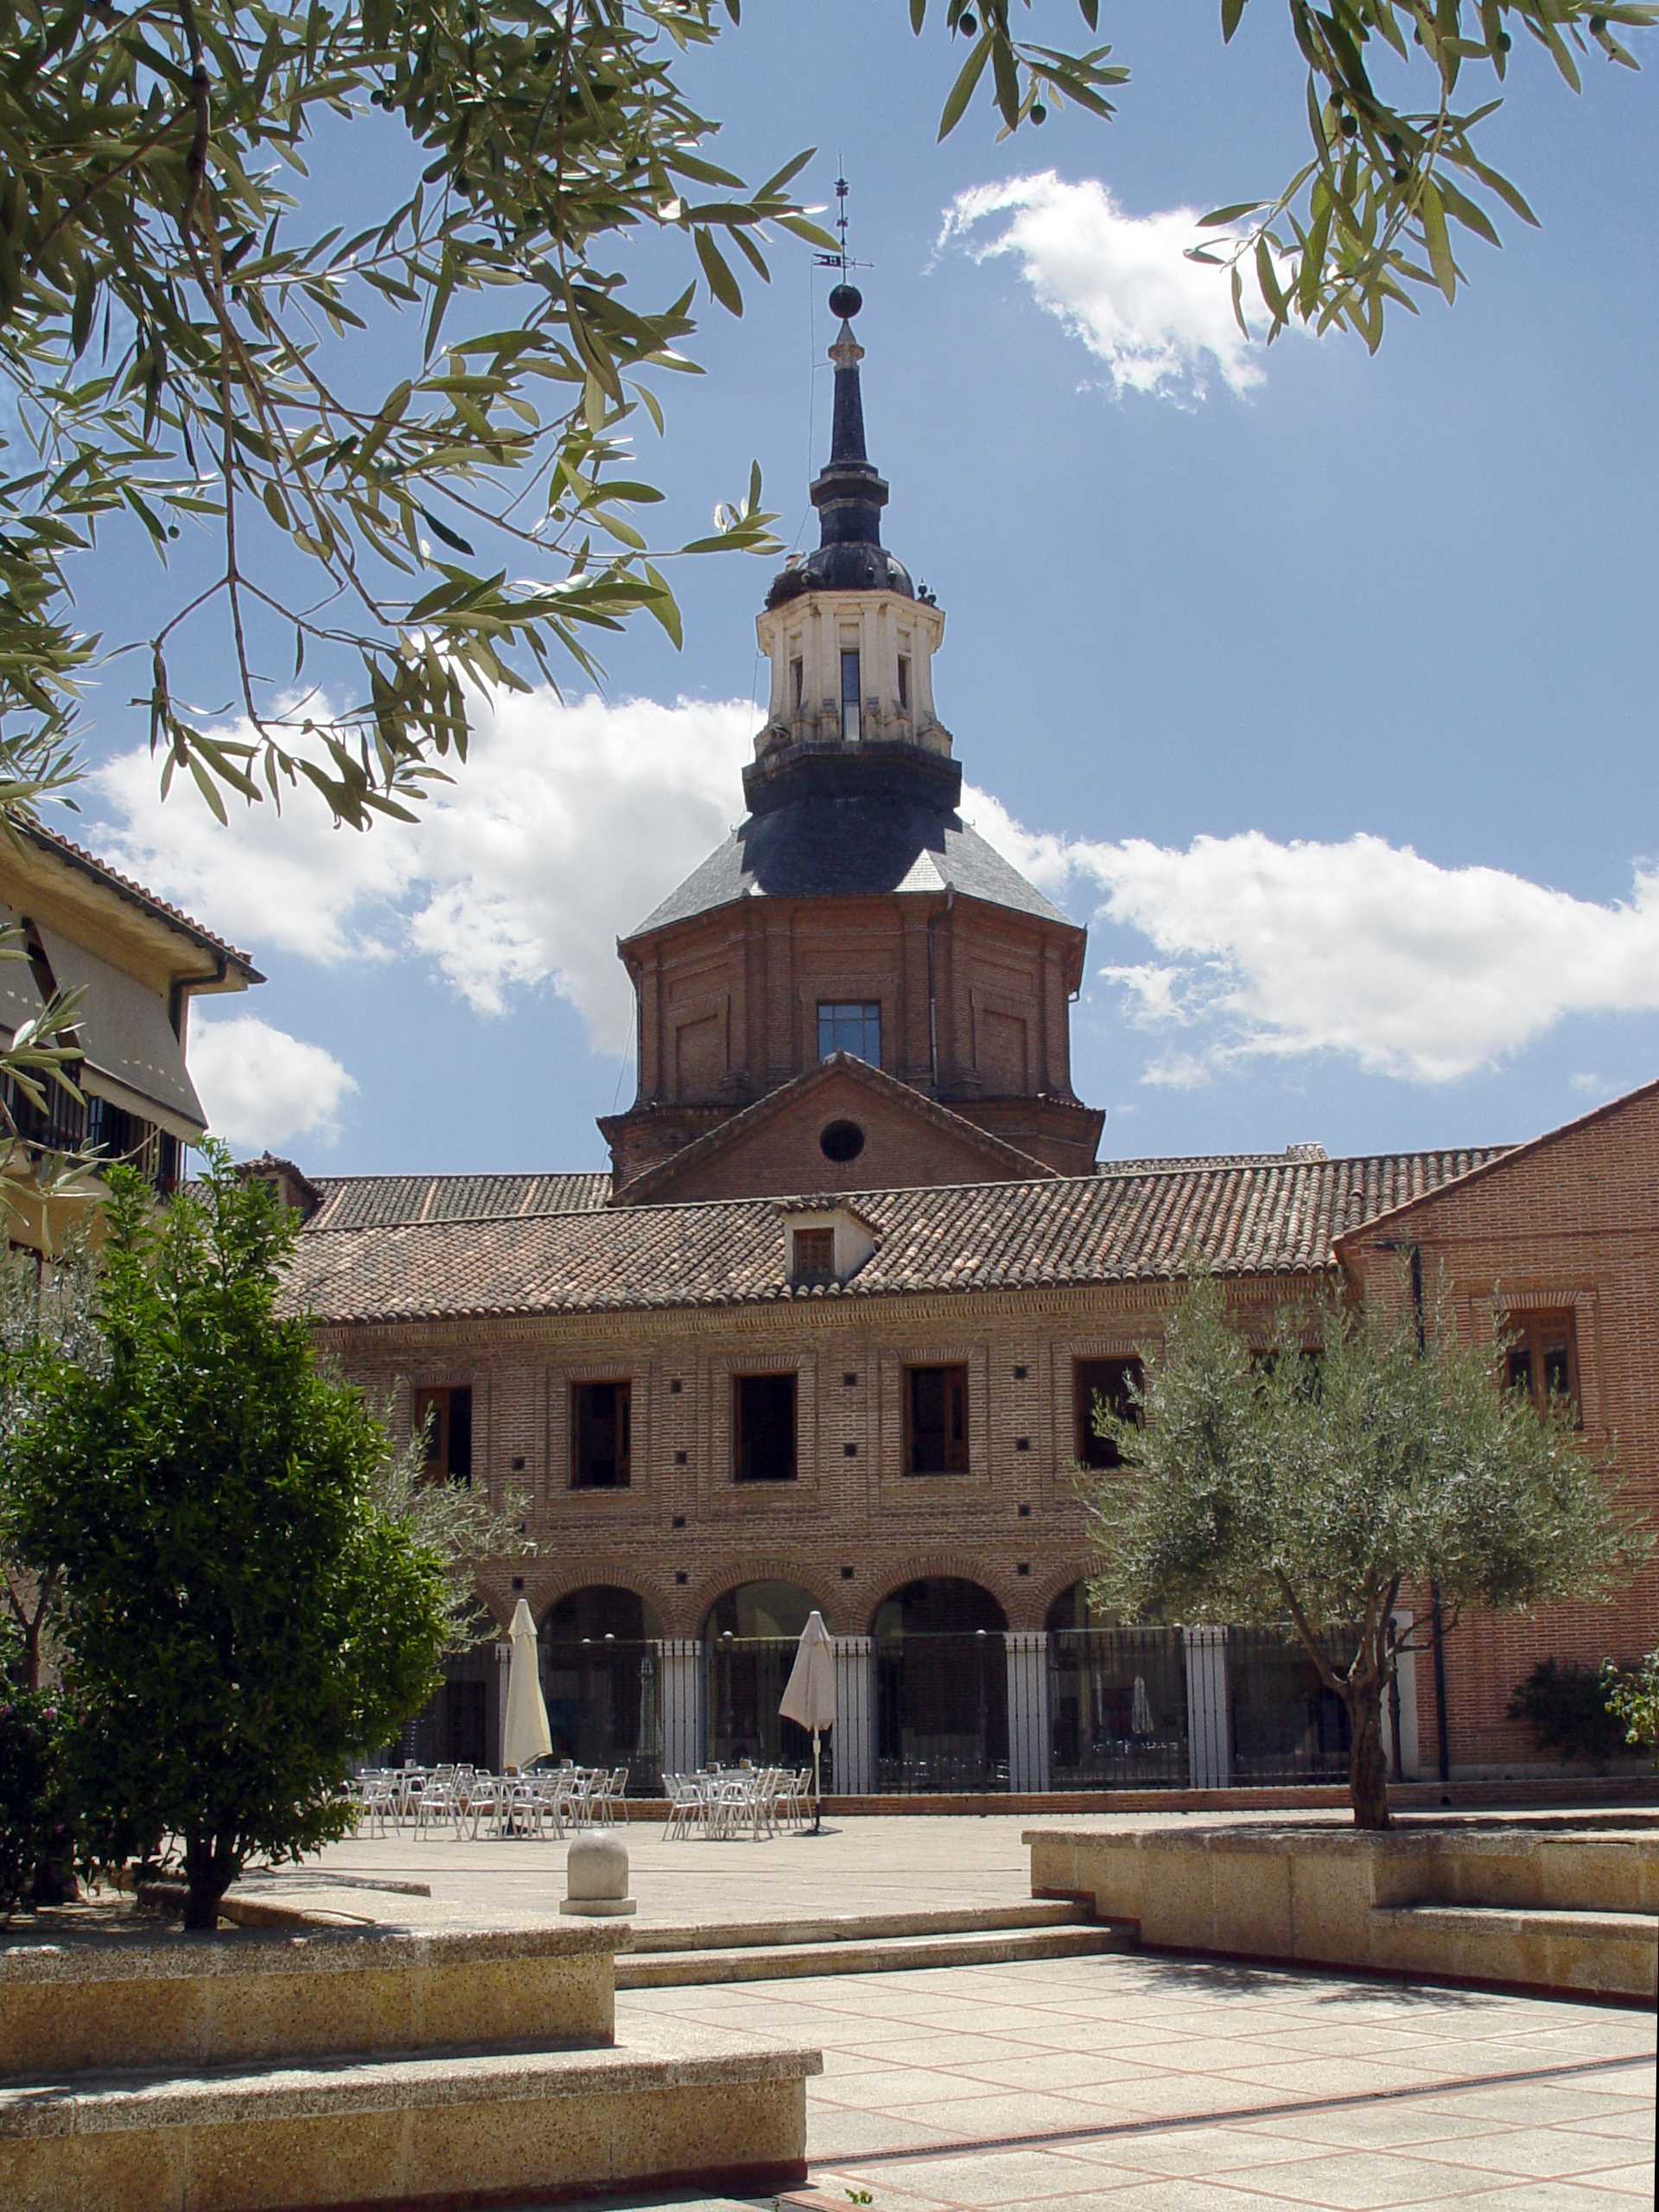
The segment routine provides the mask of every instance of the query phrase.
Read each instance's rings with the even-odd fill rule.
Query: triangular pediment
[[[868,1063],[837,1053],[707,1132],[616,1192],[617,1205],[1003,1181],[1049,1177],[1054,1170]]]

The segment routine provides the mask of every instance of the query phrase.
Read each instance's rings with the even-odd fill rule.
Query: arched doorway
[[[1190,1779],[1185,1648],[1181,1630],[1154,1624],[1127,1625],[1092,1607],[1086,1583],[1080,1580],[1057,1596],[1049,1608],[1046,1623],[1052,1785],[1056,1789],[1185,1787]]]
[[[570,1592],[545,1612],[539,1630],[543,1688],[555,1762],[568,1758],[585,1767],[627,1767],[629,1792],[644,1795],[660,1789],[663,1745],[660,1664],[657,1647],[662,1627],[654,1608],[636,1592],[618,1586],[595,1584]]]
[[[703,1622],[709,1751],[710,1758],[724,1766],[747,1758],[758,1765],[801,1766],[811,1762],[810,1736],[779,1714],[779,1707],[794,1660],[799,1637],[816,1602],[805,1589],[783,1580],[762,1580],[734,1586],[714,1601]],[[833,1732],[823,1744],[824,1787],[832,1782]]]
[[[994,1596],[966,1578],[934,1577],[914,1580],[886,1599],[873,1617],[877,1694],[877,1787],[905,1793],[1006,1789],[1008,1786],[1008,1732],[1006,1616]]]

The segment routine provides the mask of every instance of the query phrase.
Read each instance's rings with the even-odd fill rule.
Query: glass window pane
[[[821,1059],[836,1052],[845,1052],[878,1066],[880,1063],[880,1003],[821,1001],[818,1006],[818,1055]]]

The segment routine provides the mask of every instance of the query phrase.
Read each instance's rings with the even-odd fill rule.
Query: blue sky
[[[998,145],[986,115],[933,145],[946,56],[909,38],[899,0],[767,0],[695,71],[696,96],[728,123],[722,156],[753,175],[817,143],[808,197],[827,199],[839,157],[853,182],[870,447],[893,485],[887,542],[936,591],[949,620],[935,683],[979,819],[1092,933],[1073,1067],[1079,1094],[1109,1109],[1105,1150],[1134,1154],[1323,1144],[1357,1152],[1527,1136],[1659,1071],[1659,841],[1651,825],[1656,303],[1649,219],[1656,80],[1593,67],[1577,100],[1529,54],[1490,143],[1544,224],[1467,253],[1468,293],[1394,324],[1376,359],[1344,338],[1238,348],[1178,250],[1185,211],[1269,193],[1301,157],[1300,82],[1279,12],[1259,0],[1225,51],[1211,10],[1128,0],[1102,26],[1135,73],[1110,126],[1071,113]],[[772,567],[735,556],[683,564],[684,652],[644,626],[612,648],[604,698],[534,699],[485,719],[473,768],[421,831],[355,839],[304,813],[216,830],[188,795],[160,809],[119,677],[92,702],[100,775],[77,831],[253,951],[271,979],[251,1001],[202,1017],[196,1055],[208,1102],[244,1149],[268,1142],[317,1172],[601,1166],[594,1116],[632,1096],[627,1000],[609,949],[739,817],[738,768],[759,722],[753,620]],[[785,538],[810,540],[805,489],[828,436],[826,282],[784,242],[741,324],[709,308],[691,348],[709,374],[674,384],[665,443],[642,424],[642,458],[685,536],[760,462]],[[108,622],[154,587],[107,559],[84,594],[88,620]]]

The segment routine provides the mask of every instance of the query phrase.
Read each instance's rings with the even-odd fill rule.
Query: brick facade
[[[970,1584],[982,1592],[960,1667],[976,1672],[982,1751],[1003,1651],[977,1641],[1000,1618],[1006,1652],[1007,1727],[997,1722],[1003,1786],[1046,1790],[1068,1738],[1135,1738],[1154,1747],[1178,1723],[1192,1771],[1154,1777],[1201,1785],[1278,1777],[1240,1756],[1240,1716],[1262,1734],[1266,1706],[1297,1708],[1294,1732],[1329,1760],[1317,1700],[1262,1646],[1253,1719],[1232,1669],[1246,1645],[1220,1630],[1147,1632],[1166,1640],[1142,1657],[1120,1653],[1112,1681],[1060,1670],[1050,1611],[1090,1567],[1077,1493],[1076,1367],[1154,1344],[1195,1249],[1226,1281],[1242,1326],[1264,1341],[1274,1308],[1344,1272],[1358,1296],[1394,1294],[1401,1249],[1446,1274],[1461,1323],[1488,1326],[1493,1300],[1576,1332],[1577,1374],[1589,1444],[1615,1450],[1632,1509],[1659,1510],[1659,1085],[1532,1146],[1328,1160],[1317,1145],[1279,1154],[1096,1165],[1101,1117],[1070,1088],[1070,1003],[1084,973],[1084,936],[957,813],[962,773],[934,710],[931,664],[944,619],[880,542],[887,495],[864,451],[858,347],[843,323],[831,459],[813,494],[825,537],[772,584],[760,638],[772,663],[743,824],[619,948],[637,992],[639,1096],[602,1124],[613,1176],[323,1179],[296,1262],[294,1294],[348,1373],[393,1400],[407,1427],[417,1388],[470,1389],[473,1481],[526,1491],[531,1556],[486,1563],[480,1591],[499,1624],[521,1593],[543,1621],[581,1591],[632,1592],[629,1633],[567,1639],[570,1707],[585,1697],[629,1702],[630,1726],[660,1735],[662,1759],[700,1757],[716,1662],[704,1637],[715,1602],[753,1584],[785,1584],[840,1637],[837,1728],[848,1788],[866,1789],[909,1694],[893,1637],[873,1653],[877,1611],[910,1584]],[[1515,1682],[1539,1656],[1627,1659],[1659,1640],[1659,1568],[1605,1608],[1464,1624],[1446,1647],[1445,1742],[1452,1773],[1507,1767],[1534,1758],[1503,1715]],[[572,1389],[626,1382],[631,1422],[626,1487],[573,1483]],[[738,1378],[792,1378],[792,1389],[745,1392],[745,1404],[793,1400],[793,1468],[787,1480],[738,1480]],[[1441,1716],[1427,1664],[1402,1686],[1401,1739],[1437,1769]],[[841,1224],[856,1262],[824,1274],[792,1268],[791,1219]],[[638,1673],[599,1679],[607,1640],[652,1645]],[[819,1007],[845,1002],[860,1041],[830,1051]],[[953,1658],[913,1694],[944,1712]],[[917,1431],[948,1472],[912,1471]],[[950,1370],[932,1377],[928,1417],[906,1370]]]

